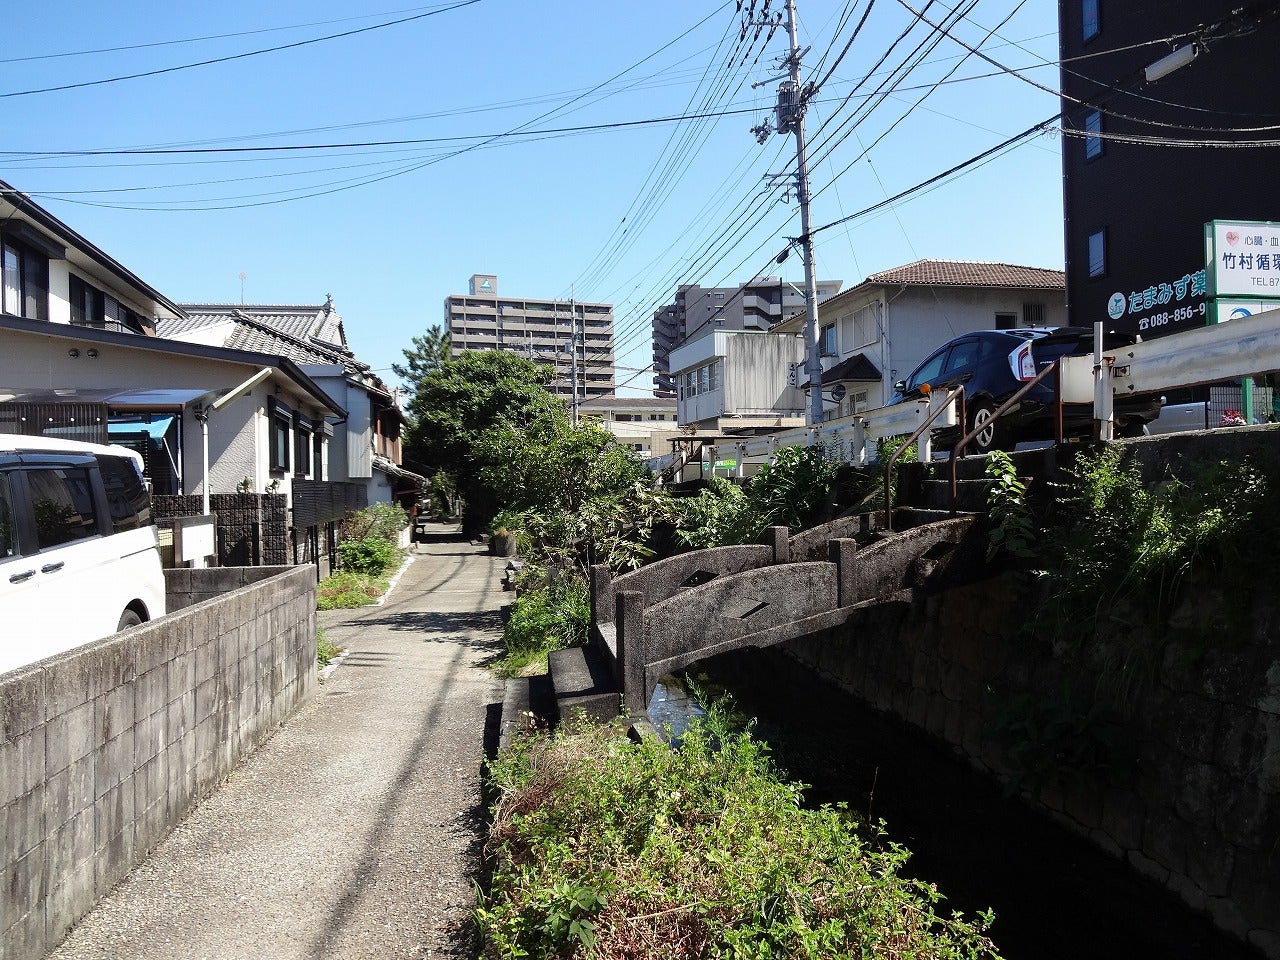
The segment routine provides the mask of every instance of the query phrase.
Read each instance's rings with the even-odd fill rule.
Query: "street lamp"
[[[1151,64],[1145,68],[1145,78],[1148,83],[1153,83],[1163,78],[1171,73],[1188,65],[1198,57],[1200,50],[1199,46],[1194,42],[1176,49],[1164,57]]]

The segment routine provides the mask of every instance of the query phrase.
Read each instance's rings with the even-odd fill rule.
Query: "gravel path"
[[[297,960],[327,958],[475,957],[468,926],[482,818],[480,782],[486,735],[495,733],[502,686],[482,666],[498,650],[501,562],[438,526],[416,554],[384,605],[319,614],[328,638],[352,651],[314,699],[258,750],[77,927],[52,957],[61,960],[153,958],[204,960]]]

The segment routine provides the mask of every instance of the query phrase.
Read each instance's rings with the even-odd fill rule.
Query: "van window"
[[[10,490],[9,475],[0,472],[0,559],[16,556],[18,552],[17,545],[17,534]]]
[[[132,458],[100,455],[98,459],[115,533],[151,525],[151,506],[148,492]]]
[[[30,490],[32,507],[36,523],[38,550],[97,535],[99,531],[88,468],[68,467],[25,471],[25,476]]]

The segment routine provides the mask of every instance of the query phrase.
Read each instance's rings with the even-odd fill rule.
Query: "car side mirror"
[[[900,393],[906,393],[906,380],[898,380],[894,385],[894,390]]]

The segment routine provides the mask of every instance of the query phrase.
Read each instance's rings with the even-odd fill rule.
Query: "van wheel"
[[[139,614],[133,609],[126,609],[121,616],[117,628],[117,632],[142,624],[143,621]]]

